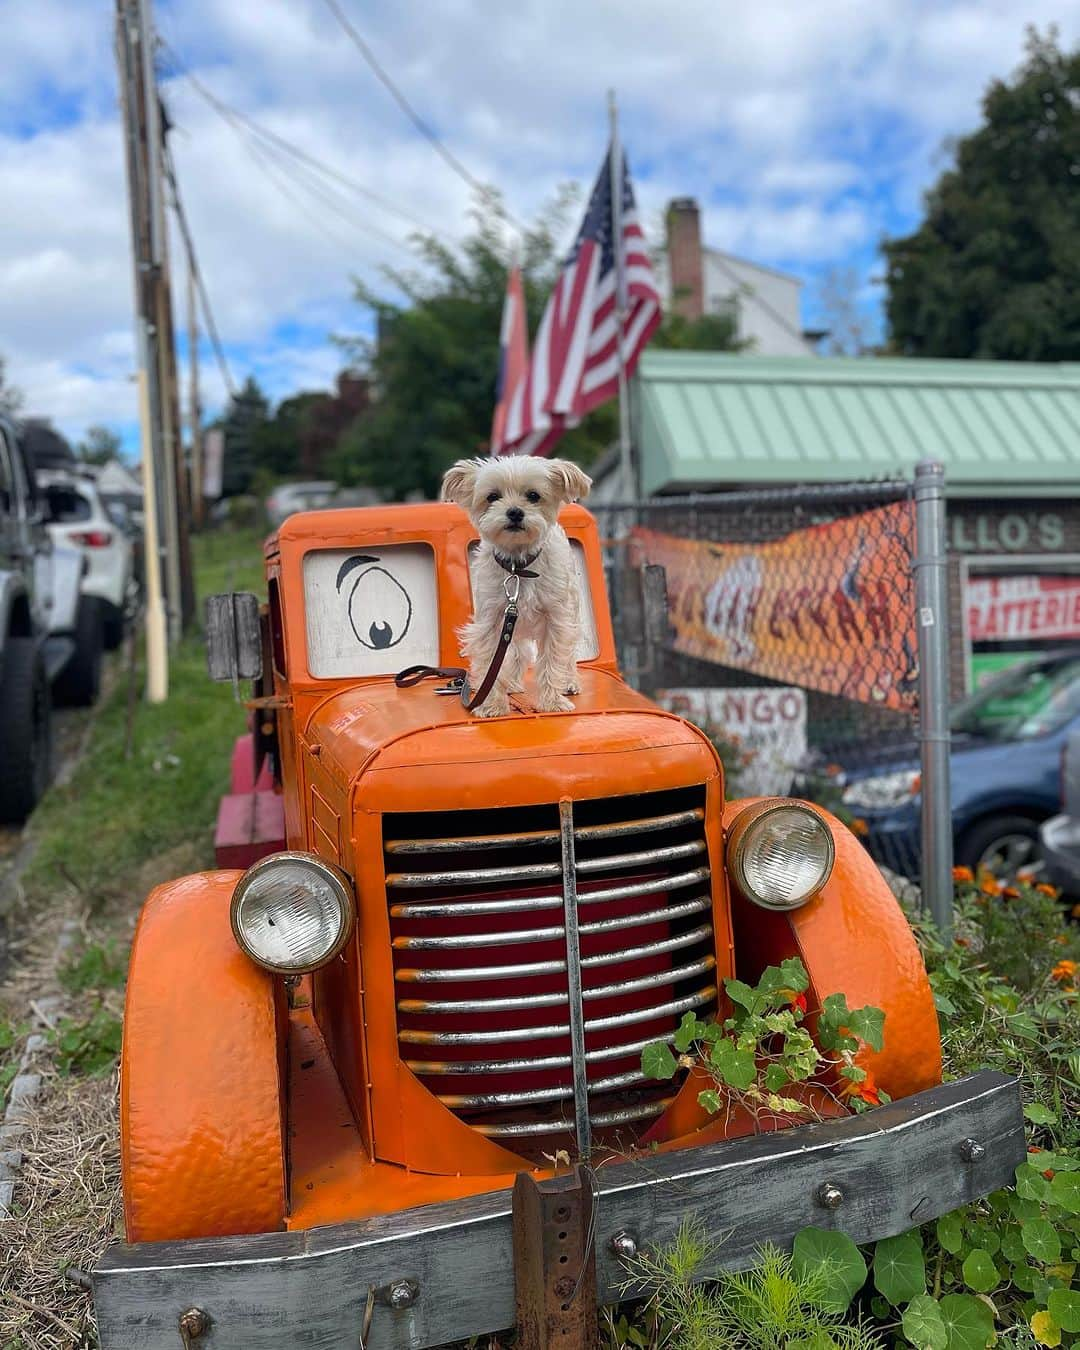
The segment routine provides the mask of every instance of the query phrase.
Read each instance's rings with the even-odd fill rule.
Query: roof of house
[[[944,462],[950,492],[959,495],[1043,496],[1080,489],[1080,365],[924,359],[759,357],[702,352],[646,351],[638,367],[634,407],[644,495],[740,486],[815,483],[909,475],[918,460],[932,457]]]

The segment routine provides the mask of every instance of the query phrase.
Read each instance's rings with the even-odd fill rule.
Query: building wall
[[[755,354],[773,356],[809,356],[814,354],[812,346],[802,335],[800,308],[802,284],[799,280],[707,247],[703,251],[704,271],[704,308],[707,313],[724,313],[735,307],[739,339],[752,341]]]

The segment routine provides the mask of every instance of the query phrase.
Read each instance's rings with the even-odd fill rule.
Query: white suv
[[[116,523],[106,510],[92,481],[69,472],[39,470],[38,483],[49,531],[55,543],[80,548],[86,560],[87,569],[82,580],[82,594],[99,598],[104,630],[105,645],[112,649],[120,645],[134,599],[134,543],[131,534]]]

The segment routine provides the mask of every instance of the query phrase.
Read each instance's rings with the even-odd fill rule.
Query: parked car
[[[276,528],[290,515],[300,511],[320,509],[328,506],[338,489],[337,483],[326,481],[313,481],[280,484],[266,500],[266,509],[272,526]]]
[[[100,625],[105,646],[112,650],[120,645],[133,607],[135,580],[133,534],[115,519],[116,505],[110,510],[102,501],[92,480],[68,472],[47,471],[39,473],[39,484],[50,534],[57,543],[77,547],[83,551],[88,566],[81,585],[84,595],[90,598],[88,626]],[[94,637],[88,630],[87,640]]]
[[[1061,812],[1042,823],[1039,834],[1040,851],[1043,864],[1043,879],[1057,887],[1072,901],[1080,899],[1080,729],[1069,731],[1062,751],[1061,766]]]
[[[1003,879],[1013,879],[1018,871],[1040,869],[1039,827],[1060,808],[1061,755],[1066,739],[1080,724],[1080,645],[1057,649],[1007,668],[954,707],[952,714],[951,793],[956,862],[974,869],[987,868]],[[842,756],[831,781],[842,790],[842,804],[866,822],[866,845],[878,860],[915,878],[921,846],[919,754],[913,742]]]
[[[80,583],[83,561],[75,549],[55,547],[44,525],[32,468],[13,424],[0,415],[0,821],[20,822],[32,811],[50,781],[52,768],[51,685],[62,676],[76,654],[75,634],[81,608]]]
[[[891,891],[848,829],[817,807],[784,799],[725,800],[723,763],[705,734],[626,685],[617,667],[596,522],[579,506],[562,511],[586,602],[574,708],[540,713],[533,687],[516,694],[510,716],[475,719],[448,678],[460,659],[457,634],[472,612],[468,559],[477,535],[464,512],[446,503],[294,514],[265,546],[266,595],[215,596],[207,608],[208,655],[215,679],[255,679],[253,734],[233,748],[233,788],[218,817],[218,870],[167,880],[147,898],[132,945],[123,1033],[120,1162],[127,1244],[105,1253],[92,1277],[102,1350],[174,1350],[181,1344],[237,1347],[439,1346],[521,1324],[520,1345],[591,1344],[598,1307],[634,1296],[628,1259],[694,1223],[733,1266],[812,1224],[845,1230],[860,1243],[905,1230],[1007,1183],[1025,1152],[1017,1083],[994,1073],[942,1084],[938,1017],[918,948]],[[780,1109],[709,1111],[713,1079],[675,1062],[658,1078],[641,1057],[653,1042],[675,1043],[683,1014],[723,1018],[725,993],[798,952],[815,998],[842,989],[852,1009],[872,1002],[895,1032],[858,1057],[891,1105],[854,1117],[833,1101],[811,1125]]]

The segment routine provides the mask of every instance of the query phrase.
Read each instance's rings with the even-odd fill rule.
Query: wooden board
[[[206,1310],[213,1324],[197,1345],[223,1350],[276,1350],[285,1345],[355,1350],[369,1287],[385,1290],[396,1280],[414,1280],[420,1292],[412,1306],[395,1311],[382,1296],[376,1303],[368,1340],[369,1350],[399,1350],[430,1346],[506,1328],[514,1318],[510,1190],[354,1223],[301,1232],[114,1248],[105,1254],[94,1277],[101,1350],[177,1350],[177,1317],[192,1305]],[[805,1225],[844,1229],[859,1243],[897,1234],[1008,1183],[1025,1152],[1018,1084],[1000,1074],[984,1072],[858,1116],[712,1145],[664,1153],[600,1168],[596,1223],[598,1297],[604,1302],[618,1302],[623,1275],[609,1244],[616,1232],[629,1231],[644,1245],[672,1239],[684,1215],[696,1215],[720,1245],[720,1265],[743,1269],[764,1242],[786,1246]],[[816,1196],[824,1182],[839,1187],[844,1197],[838,1209],[823,1209]],[[967,1161],[963,1145],[970,1137],[985,1150],[977,1162]]]

